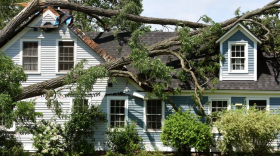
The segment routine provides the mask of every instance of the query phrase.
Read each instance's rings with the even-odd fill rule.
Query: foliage
[[[25,2],[29,0],[1,0],[0,3],[0,8],[1,12],[0,17],[0,30],[4,28],[4,27],[7,23],[9,21],[19,13],[23,8],[24,7],[13,5],[11,4],[16,3]]]
[[[0,132],[0,155],[3,156],[28,156],[29,154],[29,153],[24,151],[21,143],[17,141],[13,134],[4,130],[1,129]]]
[[[55,120],[51,120],[47,121],[45,120],[41,120],[36,124],[36,128],[34,130],[32,139],[33,141],[33,146],[38,150],[35,152],[40,153],[46,155],[60,155],[64,152],[65,146],[65,144],[63,140],[64,137],[63,136],[64,127],[60,126],[62,125],[57,124]]]
[[[165,154],[161,152],[156,151],[150,152],[143,150],[138,150],[140,151],[136,151],[133,153],[128,154],[131,156],[172,156],[175,154]],[[105,156],[123,156],[123,154],[116,153],[112,151],[108,151]]]
[[[120,128],[108,129],[107,135],[108,143],[109,144],[107,144],[110,149],[120,154],[130,155],[136,152],[136,151],[140,151],[142,149],[141,144],[143,140],[141,136],[140,137],[136,129],[136,123],[126,125],[124,128]]]
[[[91,6],[104,9],[121,10],[121,11],[120,15],[109,18],[110,17],[105,17],[94,15],[88,15],[84,13],[78,12],[74,10],[73,13],[75,20],[75,25],[84,31],[99,31],[103,28],[103,31],[117,30],[122,31],[133,31],[140,27],[143,24],[131,21],[130,21],[126,19],[125,15],[128,14],[140,15],[143,11],[142,7],[142,0],[92,0],[89,0],[85,1],[84,5]]]
[[[279,112],[275,114],[273,112],[265,111],[259,111],[253,107],[248,110],[245,108],[232,110],[223,112],[219,119],[215,123],[215,125],[218,129],[220,133],[223,137],[218,140],[217,146],[220,151],[224,153],[232,153],[235,149],[240,152],[251,153],[256,156],[259,155],[263,155],[270,151],[272,141],[277,138],[280,131],[280,117]]]
[[[199,151],[203,151],[209,148],[212,140],[212,134],[211,134],[209,126],[204,123],[201,122],[199,117],[197,115],[193,114],[188,111],[183,112],[180,110],[174,114],[169,115],[165,121],[164,125],[162,129],[161,140],[165,146],[171,146],[176,148],[181,152],[190,152],[191,148],[194,148]]]
[[[74,106],[72,107],[72,111],[70,115],[69,122],[68,120],[65,124],[65,135],[66,149],[70,154],[73,150],[79,154],[86,154],[93,153],[94,151],[94,133],[96,128],[96,123],[99,122],[105,122],[107,121],[105,113],[101,111],[100,107],[98,106],[91,105],[82,103],[83,102],[78,99],[74,99]]]

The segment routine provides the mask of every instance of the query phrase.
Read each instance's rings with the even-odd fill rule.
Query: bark
[[[111,17],[116,16],[120,14],[120,11],[118,10],[102,9],[90,6],[82,5],[78,5],[78,4],[65,1],[57,1],[47,0],[44,2],[40,3],[40,6],[50,5],[55,7],[59,7],[76,11],[83,12],[90,15],[93,14],[100,16]],[[192,28],[202,28],[207,26],[206,24],[198,23],[189,21],[173,19],[167,19],[159,18],[147,17],[130,14],[126,14],[126,18],[129,20],[137,22],[145,23],[150,24],[172,25],[179,25],[184,26],[182,25],[188,26]]]
[[[26,8],[17,16],[7,24],[7,25],[0,33],[0,45],[5,42],[11,32],[15,31],[16,27],[20,24],[32,14],[39,6],[42,7],[46,5],[50,5],[67,9],[70,9],[90,14],[94,14],[100,16],[110,17],[118,15],[121,12],[117,10],[106,10],[88,6],[80,5],[74,3],[63,1],[53,1],[47,0],[41,3],[38,3],[38,0],[33,0],[30,5]],[[39,83],[23,88],[23,93],[15,99],[20,100],[44,94],[45,90],[58,88],[64,85],[65,76],[61,76],[56,78]],[[130,20],[137,22],[149,23],[154,24],[168,24],[175,25],[179,22],[183,23],[187,26],[195,28],[201,28],[207,26],[203,24],[172,19],[165,19],[146,17],[131,15],[127,14],[126,17]],[[230,29],[236,22],[253,17],[253,16],[260,15],[266,11],[273,8],[280,8],[280,4],[277,4],[280,0],[275,0],[262,8],[249,12],[245,14],[240,17],[236,17],[228,20],[222,23],[223,29],[226,30]],[[160,51],[161,49],[165,49],[175,45],[180,45],[179,38],[178,36],[174,36],[174,37],[148,47],[149,52],[150,50],[149,56],[166,55],[171,54],[165,51]],[[99,66],[104,66],[108,70],[116,70],[122,67],[131,63],[131,59],[128,55],[124,57],[117,60],[104,63]],[[191,35],[195,35],[199,33],[199,30],[190,32]],[[197,89],[204,91],[198,84]],[[126,75],[130,75],[127,72]]]
[[[15,31],[18,26],[31,16],[38,8],[39,2],[39,0],[33,0],[28,7],[25,8],[16,16],[9,22],[8,23],[0,32],[0,45],[5,42],[9,39],[10,35],[11,34]]]

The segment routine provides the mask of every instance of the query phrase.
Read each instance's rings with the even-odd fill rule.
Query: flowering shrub
[[[37,152],[46,155],[57,155],[62,154],[63,151],[64,153],[65,145],[65,144],[63,140],[63,133],[64,127],[63,127],[59,124],[57,124],[55,120],[51,120],[47,121],[45,120],[41,120],[36,126],[36,127],[34,130],[33,139],[32,137],[33,142],[33,146],[37,149]]]

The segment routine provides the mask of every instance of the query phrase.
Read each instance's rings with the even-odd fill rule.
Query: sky
[[[240,7],[241,12],[244,12],[257,9],[262,7],[270,2],[274,0],[143,0],[143,8],[144,10],[141,15],[144,16],[162,18],[170,18],[190,21],[197,22],[200,17],[205,14],[211,18],[216,22],[221,22],[230,18],[234,17],[234,13],[236,9]],[[151,29],[163,29],[163,27],[158,25],[153,25]],[[164,29],[164,31],[174,31],[171,29]]]

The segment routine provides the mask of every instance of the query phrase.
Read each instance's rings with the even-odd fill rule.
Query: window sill
[[[68,74],[70,71],[66,72],[58,72],[54,73],[59,75],[60,74]]]
[[[38,72],[25,72],[25,74],[32,75],[40,75],[42,73]]]
[[[148,133],[162,133],[162,131],[160,130],[156,131],[158,130],[146,130],[143,132]]]
[[[230,71],[229,74],[238,74],[239,73],[246,74],[250,73],[247,71]]]

